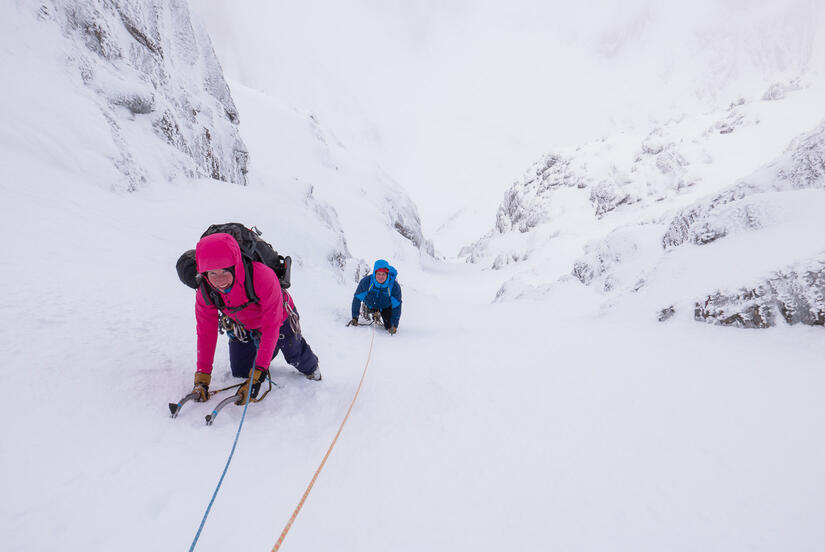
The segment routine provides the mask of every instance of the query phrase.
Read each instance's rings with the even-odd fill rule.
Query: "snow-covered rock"
[[[758,281],[735,290],[719,290],[708,295],[704,300],[696,302],[694,319],[722,325],[750,328],[764,328],[774,326],[782,320],[789,324],[825,325],[825,256],[821,255],[819,258],[777,271]]]
[[[605,293],[616,291],[640,288],[644,284],[643,275],[661,255],[660,236],[664,225],[640,224],[624,226],[616,229],[603,239],[595,240],[584,246],[584,255],[576,260],[573,265],[572,274],[585,285],[591,285]]]
[[[693,305],[709,300],[705,318],[749,319],[736,310],[743,300],[735,282],[765,282],[764,289],[781,289],[794,267],[815,257],[823,243],[812,234],[825,202],[825,122],[811,129],[810,110],[794,109],[777,110],[772,107],[795,102],[809,108],[817,105],[796,82],[784,86],[786,98],[738,99],[724,110],[681,118],[657,125],[644,135],[621,134],[546,155],[506,191],[492,230],[462,252],[469,262],[482,262],[509,275],[496,294],[496,301],[570,294],[570,275],[601,297],[603,311],[635,301],[661,320],[693,314]],[[817,296],[813,277],[797,278],[791,286],[795,297]],[[793,299],[786,304],[814,305],[810,300]],[[807,323],[818,318],[801,316],[792,320]],[[782,302],[769,294],[761,293],[765,301]],[[709,246],[723,240],[724,247]],[[700,250],[680,248],[688,244]]]
[[[814,129],[796,138],[780,158],[763,169],[709,198],[700,201],[678,212],[673,218],[663,238],[663,245],[667,248],[678,246],[684,243],[706,244],[739,230],[755,230],[766,224],[772,207],[774,193],[811,188],[825,189],[825,120]]]
[[[719,324],[762,328],[772,326],[783,319],[790,324],[822,325],[823,274],[821,256],[817,248],[823,245],[816,230],[825,201],[825,128],[824,123],[797,137],[776,160],[725,189],[679,210],[671,216],[665,232],[644,234],[640,225],[634,240],[632,230],[618,230],[588,246],[585,256],[574,265],[573,274],[588,286],[598,282],[600,291],[609,292],[616,288],[612,283],[622,277],[639,282],[630,291],[638,291],[645,283],[645,279],[668,256],[678,255],[681,248],[689,245],[705,248],[718,242],[726,242],[721,258],[713,253],[685,252],[685,259],[692,258],[693,270],[722,275],[725,266],[715,267],[696,263],[696,259],[704,257],[706,262],[737,264],[728,268],[724,284],[717,280],[718,287],[695,302],[694,318]],[[691,288],[673,281],[673,293],[660,295],[660,301],[685,302],[679,294]],[[660,310],[659,320],[666,320],[677,312],[673,304]],[[641,256],[637,252],[643,243],[642,236],[648,239],[647,253]],[[730,288],[729,281],[737,278],[749,283]],[[658,247],[651,245],[657,235],[662,235]],[[621,237],[631,235],[629,243],[622,242]],[[766,267],[771,267],[768,277],[763,275]],[[646,258],[647,262],[638,263],[637,258]],[[711,279],[704,285],[714,285]],[[620,291],[629,290],[626,284]]]
[[[799,84],[797,81],[793,81],[789,83],[776,82],[772,84],[765,92],[762,97],[763,100],[769,101],[780,100],[784,98],[788,92],[790,92],[799,89]]]
[[[186,0],[70,0],[54,0],[40,4],[38,15],[43,25],[58,25],[65,42],[62,47],[68,65],[76,71],[88,89],[94,92],[100,112],[107,123],[118,154],[112,161],[126,180],[125,189],[134,190],[148,179],[186,177],[208,177],[240,184],[246,184],[248,152],[237,130],[239,116],[209,39],[203,28],[191,20]],[[147,129],[157,138],[157,144],[146,141]]]
[[[687,194],[702,178],[700,167],[707,165],[708,154],[702,143],[707,137],[706,129],[710,120],[700,121],[673,121],[653,127],[647,134],[624,133],[602,138],[579,147],[556,150],[535,163],[506,191],[497,212],[494,228],[475,243],[462,249],[461,254],[470,262],[498,264],[490,261],[501,257],[530,258],[530,252],[525,243],[531,238],[506,237],[513,233],[527,234],[549,225],[565,233],[574,228],[576,234],[588,234],[595,226],[604,227],[600,220],[613,213],[638,213],[649,207]],[[515,243],[520,250],[512,255],[509,250]],[[695,135],[684,135],[688,130]]]

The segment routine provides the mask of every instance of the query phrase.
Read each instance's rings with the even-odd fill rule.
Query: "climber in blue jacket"
[[[373,273],[362,278],[354,294],[351,311],[352,319],[348,325],[357,326],[362,301],[371,314],[380,313],[385,329],[391,334],[395,334],[399,324],[401,313],[402,294],[400,284],[396,281],[397,270],[385,260],[379,258],[374,265]]]

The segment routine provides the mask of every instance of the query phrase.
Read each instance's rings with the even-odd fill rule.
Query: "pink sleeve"
[[[281,325],[286,318],[283,304],[283,300],[280,286],[272,270],[263,265],[259,266],[257,262],[253,266],[255,271],[254,278],[255,291],[260,299],[261,319],[261,339],[255,365],[264,368],[269,367],[278,339]]]
[[[197,371],[202,373],[211,374],[218,333],[218,309],[213,305],[206,303],[200,290],[198,289],[196,301],[197,355]]]

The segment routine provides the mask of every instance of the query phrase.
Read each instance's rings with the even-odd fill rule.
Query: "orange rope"
[[[375,331],[373,326],[369,351],[362,376],[354,396],[345,416],[333,440],[298,504],[274,546],[271,552],[277,552],[291,527],[298,515],[317,479],[337,441],[348,418],[351,412],[362,386],[371,357],[373,346]]]

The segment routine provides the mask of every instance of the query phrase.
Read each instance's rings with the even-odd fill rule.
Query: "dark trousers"
[[[392,307],[389,307],[381,311],[381,315],[384,326],[387,331],[391,326],[392,313],[393,311]]]
[[[274,359],[280,350],[283,353],[285,360],[303,374],[310,374],[318,367],[318,359],[311,349],[309,345],[300,333],[296,334],[292,328],[288,318],[280,328],[279,337],[272,358]],[[230,364],[233,376],[248,378],[256,359],[257,351],[257,346],[251,339],[247,344],[230,338],[229,349]],[[259,366],[264,363],[258,362]]]

